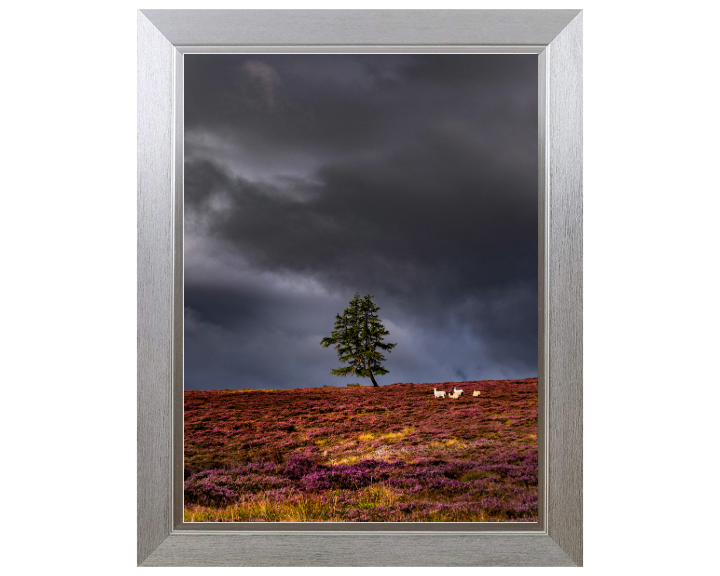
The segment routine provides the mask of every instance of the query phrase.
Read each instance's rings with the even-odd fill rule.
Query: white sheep
[[[452,396],[453,395],[457,398],[459,398],[461,394],[462,396],[463,390],[459,389],[456,389],[455,385],[453,388]]]
[[[474,391],[473,393],[473,397],[480,397],[481,395],[481,391]]]
[[[446,392],[444,391],[438,391],[435,387],[434,390],[434,394],[436,398],[445,398],[446,394]]]

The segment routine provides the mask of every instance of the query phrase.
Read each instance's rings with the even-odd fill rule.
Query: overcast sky
[[[372,294],[396,348],[386,356],[389,374],[378,378],[379,384],[537,377],[538,150],[537,145],[537,55],[297,55],[190,55],[185,55],[185,389],[288,388],[370,382],[364,379],[332,377],[329,370],[341,366],[333,349],[319,346],[355,293]]]

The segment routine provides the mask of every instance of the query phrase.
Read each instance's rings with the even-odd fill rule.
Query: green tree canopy
[[[375,387],[379,386],[373,376],[389,373],[380,363],[387,359],[379,350],[390,352],[397,344],[384,342],[384,337],[388,336],[389,332],[381,322],[377,314],[380,309],[372,300],[373,296],[367,295],[361,298],[357,292],[342,315],[336,315],[335,325],[330,337],[323,338],[320,343],[324,347],[334,346],[340,361],[349,365],[331,370],[331,374],[341,376],[356,375],[360,377],[369,377]]]

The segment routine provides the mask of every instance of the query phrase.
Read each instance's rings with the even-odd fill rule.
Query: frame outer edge
[[[171,219],[167,216],[172,214],[173,72],[172,60],[175,49],[142,13],[138,13],[137,31],[138,37],[138,101],[137,116],[138,144],[137,188],[138,198],[137,292],[138,354],[138,402],[137,519],[138,525],[137,560],[140,565],[167,537],[171,529],[171,379],[173,253]]]
[[[174,58],[177,50],[159,20],[192,30],[194,23],[186,11],[147,11],[138,12],[138,543],[138,564],[147,566],[232,565],[413,565],[564,566],[582,564],[582,221],[582,14],[578,11],[523,11],[523,22],[509,25],[507,36],[518,35],[540,45],[531,19],[540,17],[562,23],[548,45],[548,155],[549,259],[550,377],[550,433],[548,454],[550,470],[548,535],[493,536],[436,535],[448,543],[441,552],[434,548],[428,561],[427,536],[402,534],[394,540],[387,535],[313,536],[172,533],[172,415],[173,189],[173,90]],[[360,539],[378,542],[366,554],[357,550]],[[482,29],[475,44],[488,44]],[[309,546],[296,550],[299,536]],[[406,550],[397,550],[400,542],[409,544]],[[276,555],[282,550],[291,557]]]
[[[548,47],[549,179],[550,230],[549,235],[549,318],[550,374],[549,423],[549,504],[548,533],[577,565],[582,564],[582,261],[582,12],[563,31]]]
[[[430,45],[548,45],[577,14],[580,10],[529,10],[507,9],[483,10],[400,10],[396,9],[380,10],[314,10],[310,9],[288,10],[193,10],[144,9],[143,12],[174,46],[285,45],[361,45],[366,46],[394,44],[405,45],[419,44]]]
[[[434,534],[430,535],[407,534],[391,535],[384,534],[290,535],[269,534],[213,533],[197,534],[173,532],[145,562],[146,566],[369,566],[484,566],[503,567],[558,566],[571,567],[576,565],[554,540],[545,534],[479,535]]]

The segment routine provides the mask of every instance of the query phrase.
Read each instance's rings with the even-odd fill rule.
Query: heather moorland
[[[451,382],[428,384],[399,383],[375,388],[368,386],[331,387],[278,390],[185,391],[185,522],[254,521],[416,521],[533,522],[538,517],[538,378],[518,380]],[[454,386],[465,391],[459,399],[435,398],[433,388],[450,392]]]

